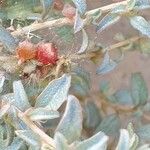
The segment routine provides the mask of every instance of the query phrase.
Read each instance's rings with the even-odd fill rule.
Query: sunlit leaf
[[[136,0],[136,2],[134,8],[137,9],[141,9],[139,10],[144,9],[150,8],[150,1],[148,0]]]
[[[150,37],[150,23],[145,20],[146,19],[141,16],[132,16],[134,17],[130,17],[130,22],[133,27],[142,33],[142,34],[147,36]]]
[[[0,25],[0,40],[3,44],[5,46],[6,50],[10,52],[14,52],[17,46],[17,42],[15,38],[3,27]]]
[[[127,9],[132,10],[134,8],[136,1],[137,0],[128,0],[127,3]]]
[[[86,0],[72,0],[74,3],[76,7],[82,16],[86,11],[87,7]]]
[[[134,73],[133,75],[132,73],[131,82],[131,92],[133,100],[133,103],[136,105],[142,104],[141,105],[145,104],[148,99],[148,90],[145,82],[141,74],[139,73]]]
[[[130,147],[129,142],[130,142],[129,135],[128,131],[124,129],[121,129],[120,132],[120,136],[118,144],[116,150],[129,150],[129,145]]]
[[[114,114],[107,116],[100,122],[100,123],[95,132],[102,131],[106,134],[109,135],[113,135],[117,133],[119,131],[120,127],[120,120],[118,116]]]
[[[83,28],[82,31],[82,36],[83,34],[82,40],[83,38],[82,44],[78,52],[77,51],[78,54],[83,53],[85,52],[88,47],[88,36],[85,30]]]
[[[76,33],[82,30],[82,29],[84,25],[83,19],[81,18],[79,13],[78,12],[77,10],[76,13],[75,18],[74,29],[74,33]]]
[[[78,144],[77,145],[76,149],[79,150],[106,150],[107,148],[108,135],[107,137],[103,132],[99,132],[90,138],[81,142]]]
[[[136,150],[150,150],[150,144],[145,144],[141,146]]]
[[[53,110],[57,110],[67,98],[68,93],[70,86],[71,81],[71,77],[68,75],[64,75],[58,79],[56,79],[49,83],[48,85],[38,97],[37,96],[36,103],[36,107],[46,107],[46,106],[51,109]]]
[[[104,30],[111,25],[114,24],[119,21],[120,17],[118,14],[116,14],[110,13],[106,15],[99,23],[96,29],[96,32],[100,32]]]
[[[112,7],[111,14],[115,14],[113,13],[117,14],[121,14],[126,12],[126,5],[119,5],[117,6],[113,8]]]
[[[47,108],[38,108],[34,109],[28,112],[27,114],[31,120],[36,121],[41,120],[45,120],[57,118],[59,117],[59,112],[57,111],[51,110]]]
[[[103,61],[99,68],[97,70],[97,74],[105,74],[111,71],[116,68],[117,64],[116,62],[111,59],[108,53],[107,51],[104,57]]]
[[[3,90],[3,87],[5,79],[5,76],[0,76],[0,94]]]
[[[29,103],[28,98],[25,91],[23,86],[21,82],[22,81],[14,81],[13,84],[14,97],[15,101],[12,103],[21,110],[24,111],[29,108],[31,107]]]
[[[63,134],[69,143],[71,143],[79,138],[81,134],[82,128],[82,109],[79,102],[77,98],[71,95],[68,98],[66,109],[64,114],[60,122],[57,127],[56,132],[59,132]]]

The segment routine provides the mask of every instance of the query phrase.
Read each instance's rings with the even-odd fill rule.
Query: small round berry
[[[56,64],[56,63],[58,59],[58,50],[54,44],[52,43],[39,43],[36,48],[36,53],[37,51],[36,57],[38,61],[44,65],[53,64],[53,65]]]
[[[62,0],[54,0],[54,9],[59,10],[57,11],[62,11],[64,6],[64,4]]]
[[[19,44],[17,48],[17,56],[19,60],[19,63],[22,63],[26,61],[27,60],[34,59],[36,55],[36,53],[35,49],[34,44],[26,40],[20,43]]]
[[[76,13],[76,9],[74,7],[69,4],[65,4],[63,10],[62,9],[62,14],[66,17],[70,19],[73,19]]]

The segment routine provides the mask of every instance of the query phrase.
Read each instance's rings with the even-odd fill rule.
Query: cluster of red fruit
[[[17,48],[17,56],[19,60],[19,62],[20,64],[28,60],[34,59],[36,60],[43,65],[47,65],[50,64],[55,65],[58,59],[58,50],[56,46],[52,43],[45,43],[41,42],[37,44],[36,45],[26,40],[27,41],[24,41],[20,43],[19,44]]]

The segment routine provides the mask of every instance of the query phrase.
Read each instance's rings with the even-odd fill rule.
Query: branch
[[[19,29],[13,32],[12,33],[13,36],[18,36],[22,34],[26,34],[26,33],[35,31],[41,29],[47,28],[60,27],[65,25],[69,25],[73,24],[73,21],[67,18],[62,18],[54,20],[53,20],[40,23],[34,23],[21,29]],[[91,15],[98,11],[99,10],[101,10],[102,13],[104,13],[108,12],[113,8],[121,4],[126,5],[127,3],[127,1],[122,1],[124,2],[120,2],[112,4],[98,8],[91,10],[87,12],[86,11],[86,16]]]

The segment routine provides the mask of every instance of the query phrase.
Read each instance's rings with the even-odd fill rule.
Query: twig
[[[18,116],[31,130],[32,128],[32,131],[40,136],[42,141],[46,143],[52,147],[54,149],[55,148],[55,144],[53,139],[49,136],[46,134],[39,128],[27,117],[26,117],[24,113],[18,110],[19,112],[18,111]]]
[[[20,36],[19,35],[28,33],[29,31],[31,32],[41,29],[47,28],[60,27],[64,25],[69,25],[74,24],[72,23],[74,22],[69,19],[65,18],[61,18],[59,19],[48,21],[41,23],[34,23],[21,29],[15,30],[17,31],[12,32],[12,35],[16,36]],[[104,13],[109,12],[112,8],[121,4],[126,5],[127,3],[127,1],[122,1],[124,2],[120,2],[112,4],[98,8],[91,10],[86,13],[86,16],[91,15],[98,11],[99,10],[101,10],[103,14]]]

